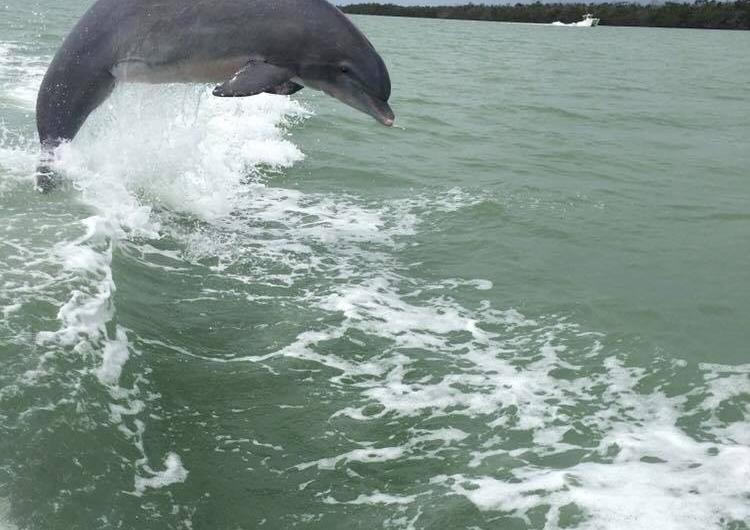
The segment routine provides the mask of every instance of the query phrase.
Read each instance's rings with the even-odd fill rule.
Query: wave
[[[57,309],[43,319],[30,345],[18,349],[18,370],[0,395],[0,401],[22,398],[29,406],[21,413],[26,420],[6,426],[20,444],[28,419],[55,412],[63,422],[75,409],[76,415],[110,430],[111,448],[132,469],[130,494],[140,496],[184,481],[189,473],[176,452],[167,453],[161,471],[152,464],[143,440],[158,397],[147,376],[134,361],[143,354],[132,344],[132,331],[119,324],[115,303],[116,283],[112,268],[113,253],[122,245],[161,238],[163,220],[186,214],[207,221],[225,216],[247,201],[247,182],[261,178],[263,170],[287,167],[303,157],[300,151],[284,137],[284,127],[308,115],[304,108],[290,99],[267,96],[218,105],[205,87],[141,87],[120,88],[92,117],[75,140],[58,148],[53,168],[65,176],[68,190],[61,190],[34,208],[5,208],[6,229],[3,244],[13,251],[4,257],[0,306],[6,318],[2,327],[21,344],[28,342],[22,323],[34,313],[33,307],[42,301]],[[5,127],[0,136],[0,199],[32,194],[31,185],[38,152],[35,140]],[[31,110],[43,69],[36,71],[36,59],[22,59],[18,45],[0,47],[0,88],[5,99]],[[79,424],[81,444],[93,443],[86,427]],[[108,399],[91,401],[85,396],[104,392]],[[4,462],[12,467],[20,462]]]
[[[424,528],[446,503],[464,502],[489,518],[520,518],[529,526],[596,528],[708,528],[750,519],[747,498],[750,428],[746,421],[750,366],[691,365],[658,357],[644,367],[624,345],[561,314],[530,314],[500,305],[504,296],[483,278],[434,278],[411,254],[425,232],[440,235],[440,220],[499,199],[488,192],[458,189],[423,190],[387,200],[337,192],[307,192],[278,185],[273,177],[303,161],[305,155],[289,136],[311,113],[290,97],[264,96],[232,101],[210,98],[208,88],[131,86],[118,89],[72,142],[59,148],[54,165],[71,182],[71,189],[40,199],[29,190],[37,146],[21,132],[6,131],[0,141],[0,196],[4,226],[0,304],[4,317],[0,329],[10,344],[0,395],[6,431],[18,442],[14,461],[0,455],[0,463],[16,470],[19,485],[34,470],[25,463],[35,452],[58,442],[58,431],[74,430],[60,467],[99,466],[97,476],[83,475],[75,485],[80,496],[109,493],[115,506],[133,499],[165,527],[188,527],[205,491],[186,489],[205,466],[200,455],[222,454],[225,471],[285,478],[285,497],[303,496],[303,506],[371,508],[391,528]],[[322,418],[323,426],[309,425],[299,452],[284,431],[246,434],[247,425],[211,437],[212,447],[174,448],[172,429],[159,427],[186,416],[191,430],[202,431],[215,410],[228,415],[237,396],[229,395],[202,411],[184,395],[168,410],[166,391],[153,376],[156,353],[170,354],[207,377],[237,378],[243,367],[260,367],[272,381],[298,380],[304,400],[270,394],[266,406],[281,425],[293,424],[295,407]],[[128,302],[151,296],[175,306],[203,322],[229,320],[218,335],[231,333],[233,313],[252,312],[255,320],[233,331],[256,341],[252,347],[201,348],[199,333],[166,333],[171,315],[140,315],[150,328],[122,314]],[[157,285],[181,285],[165,294],[133,291],[132,270],[153,273]],[[419,480],[391,480],[395,469],[405,466],[420,468]],[[37,73],[31,69],[18,102],[30,101]],[[54,503],[75,508],[68,492],[55,492]],[[285,332],[266,341],[274,324]],[[207,303],[219,308],[219,316],[208,315]],[[293,524],[311,514],[290,514]]]

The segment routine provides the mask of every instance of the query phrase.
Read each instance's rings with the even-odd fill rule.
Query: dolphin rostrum
[[[89,115],[107,98],[118,81],[154,83],[218,83],[212,94],[221,97],[240,97],[266,93],[290,95],[305,87],[320,90],[389,126],[393,125],[394,115],[388,104],[391,86],[387,67],[370,42],[341,11],[325,0],[98,0],[86,12],[65,40],[49,67],[39,90],[36,112],[38,131],[43,152],[43,160],[37,175],[37,186],[45,191],[54,185],[54,177],[43,162],[61,142],[73,139]]]

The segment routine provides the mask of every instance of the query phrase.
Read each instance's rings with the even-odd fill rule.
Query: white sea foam
[[[0,42],[0,94],[9,100],[13,105],[23,109],[30,110],[34,109],[37,93],[45,72],[47,64],[47,58],[30,54],[30,50],[21,44],[10,42]]]
[[[729,367],[716,364],[702,363],[699,367],[705,371],[706,387],[708,396],[702,405],[709,409],[715,409],[723,402],[748,394],[748,383],[750,383],[750,365],[736,366]],[[746,405],[745,413],[750,414],[750,403]]]
[[[37,141],[23,137],[8,130],[0,120],[0,195],[23,185],[31,187],[33,182],[32,177],[39,159],[39,154]]]
[[[160,471],[155,471],[147,467],[146,471],[150,473],[149,477],[135,476],[135,493],[139,496],[143,495],[147,489],[159,489],[174,484],[184,482],[188,476],[188,472],[184,467],[178,454],[174,453],[169,453],[164,462],[164,470]]]
[[[319,469],[335,469],[336,465],[342,462],[360,462],[364,463],[381,462],[398,459],[404,454],[404,450],[399,447],[387,447],[376,449],[356,449],[332,458],[323,459],[313,462],[298,465],[297,468],[303,470],[315,466]]]
[[[189,86],[146,86],[128,85],[117,89],[104,106],[93,115],[73,142],[59,148],[56,167],[69,176],[82,191],[84,200],[118,219],[123,226],[155,235],[158,229],[148,223],[151,208],[155,205],[175,211],[189,213],[210,220],[225,216],[237,207],[247,189],[245,182],[263,166],[274,168],[288,167],[303,157],[299,149],[285,137],[283,125],[306,115],[306,111],[295,101],[284,97],[261,95],[243,100],[212,97],[208,88]]]
[[[485,292],[494,288],[488,281],[458,278],[427,282],[409,275],[391,252],[419,230],[421,220],[432,211],[451,213],[487,200],[485,196],[455,189],[382,204],[340,194],[310,194],[269,185],[261,168],[284,169],[302,159],[302,153],[285,134],[286,126],[308,114],[290,98],[266,96],[234,101],[211,98],[203,87],[129,87],[121,89],[91,119],[77,139],[59,149],[56,167],[70,177],[94,215],[82,221],[83,235],[56,244],[54,256],[72,290],[59,308],[60,330],[37,335],[37,343],[98,351],[90,371],[110,393],[110,420],[142,455],[134,465],[134,493],[139,496],[189,479],[179,455],[169,452],[160,472],[151,468],[143,443],[149,400],[127,379],[128,362],[135,351],[121,326],[111,333],[115,284],[110,265],[114,247],[131,241],[145,254],[157,251],[140,239],[172,235],[185,245],[184,253],[168,253],[171,268],[208,257],[219,258],[213,269],[221,271],[251,255],[257,265],[250,274],[226,273],[227,281],[284,288],[320,272],[335,280],[318,292],[305,292],[302,302],[335,317],[299,333],[290,343],[264,356],[241,355],[221,362],[271,362],[292,358],[332,368],[331,381],[357,395],[334,414],[334,419],[361,422],[440,420],[442,427],[409,429],[400,441],[350,440],[352,446],[292,467],[290,472],[334,473],[349,466],[379,466],[407,460],[442,459],[461,453],[468,461],[460,473],[435,474],[421,490],[391,491],[382,484],[372,491],[343,496],[333,489],[323,502],[390,506],[402,510],[419,504],[423,496],[462,496],[483,511],[509,512],[524,519],[533,508],[548,506],[547,528],[562,527],[572,504],[580,515],[579,528],[712,528],[721,520],[748,520],[749,469],[747,407],[742,410],[745,421],[720,421],[717,409],[749,392],[748,367],[700,366],[704,384],[687,396],[669,397],[659,389],[640,390],[645,374],[603,348],[599,337],[556,315],[527,317],[517,310],[498,310],[488,302],[461,302],[462,290]],[[28,179],[36,159],[35,150],[0,141],[0,163]],[[377,338],[387,346],[363,356],[334,353],[319,346],[333,340],[357,342],[354,336]],[[540,458],[578,450],[587,455],[558,468],[534,464]],[[190,214],[204,221],[198,229],[182,231],[171,226],[172,214]],[[696,410],[707,419],[699,421],[703,438],[685,433],[680,422]],[[401,516],[390,521],[399,528],[414,528],[422,512],[417,508],[411,517]],[[526,445],[507,448],[507,433],[528,433]],[[586,430],[587,444],[570,441],[577,428]],[[418,375],[419,363],[432,363],[430,375]],[[26,96],[33,92],[34,74],[27,79]],[[515,464],[510,468],[496,465],[497,459]],[[263,259],[285,269],[263,267]],[[453,418],[463,420],[460,426],[448,426]],[[252,296],[238,287],[237,296]],[[221,293],[204,293],[213,300]]]
[[[302,153],[284,137],[283,124],[305,116],[305,111],[291,99],[267,96],[239,102],[206,97],[203,89],[176,87],[129,87],[116,91],[109,103],[92,117],[75,141],[64,145],[56,153],[55,166],[75,185],[83,202],[96,214],[82,221],[84,232],[80,237],[58,243],[54,252],[67,278],[76,284],[59,310],[60,329],[37,334],[37,342],[43,346],[59,345],[81,351],[98,351],[98,364],[90,370],[111,393],[110,420],[136,447],[141,456],[134,463],[135,494],[140,495],[186,480],[188,473],[176,452],[168,454],[162,471],[153,470],[143,444],[149,399],[141,390],[145,381],[142,375],[137,376],[138,384],[123,382],[127,364],[134,351],[124,328],[116,326],[113,336],[107,329],[115,314],[113,295],[116,289],[111,267],[113,249],[126,242],[161,237],[164,211],[195,215],[205,220],[222,221],[247,200],[248,179],[255,180],[252,189],[266,189],[258,180],[260,167],[283,168],[302,158]]]
[[[74,346],[82,341],[98,341],[107,336],[105,326],[111,318],[113,310],[111,297],[115,288],[110,267],[112,250],[111,225],[99,217],[91,217],[82,221],[86,231],[79,239],[58,244],[55,250],[64,268],[73,271],[86,281],[72,291],[70,299],[59,308],[58,316],[63,326],[56,332],[40,332],[37,336],[38,343],[56,342],[68,346]]]
[[[17,530],[18,528],[10,519],[10,504],[7,498],[0,498],[0,530]]]
[[[0,42],[0,108],[4,107],[26,113],[33,110],[39,85],[46,69],[46,58],[34,56],[26,46],[12,42]],[[4,114],[0,116],[0,194],[13,188],[20,183],[29,184],[38,159],[38,147],[36,139],[24,137],[17,132],[9,130]]]
[[[102,383],[109,385],[116,385],[119,381],[122,370],[130,355],[128,348],[128,342],[124,329],[118,328],[116,332],[116,338],[107,342],[104,346],[102,354],[102,363],[96,372],[97,376]]]
[[[438,429],[431,433],[413,431],[402,446],[361,442],[360,447],[294,467],[301,472],[314,469],[321,473],[337,471],[350,465],[376,465],[413,459],[444,458],[445,451],[466,451],[473,455],[467,468],[478,473],[432,476],[431,487],[465,497],[483,511],[509,512],[524,519],[530,510],[548,505],[547,528],[569,525],[572,516],[580,528],[641,528],[648,524],[663,528],[716,528],[726,521],[747,519],[747,422],[704,421],[702,428],[714,441],[701,441],[678,426],[691,411],[683,397],[669,398],[657,389],[644,393],[638,390],[647,374],[643,369],[630,368],[601,345],[602,334],[584,330],[558,316],[529,319],[517,310],[495,310],[488,301],[469,308],[451,296],[451,290],[472,288],[479,291],[493,289],[489,281],[452,279],[428,284],[402,275],[377,245],[365,251],[356,243],[370,241],[392,249],[399,237],[411,235],[419,228],[417,217],[402,225],[389,223],[392,212],[410,213],[415,209],[430,209],[420,200],[368,210],[367,222],[337,231],[334,223],[321,235],[296,222],[308,212],[299,205],[316,198],[275,190],[283,205],[258,208],[260,218],[283,223],[259,251],[278,256],[296,252],[313,255],[312,245],[319,237],[336,256],[339,282],[328,291],[305,301],[343,319],[337,325],[301,332],[291,344],[267,355],[236,357],[230,362],[268,362],[285,356],[323,365],[340,372],[331,378],[336,385],[354,384],[361,399],[336,413],[364,423],[410,417],[469,417],[487,433],[482,442],[462,447],[467,434],[456,429]],[[716,407],[749,391],[746,367],[702,367],[709,395],[699,406],[714,419]],[[389,341],[386,350],[362,359],[320,351],[319,345],[351,336],[352,330]],[[343,495],[327,495],[324,503],[417,505],[421,494],[375,490],[346,501]],[[560,469],[534,466],[529,459],[584,450],[588,458]],[[414,366],[426,358],[438,359],[444,374],[414,379]],[[504,450],[504,432],[531,431],[531,443],[525,447]],[[511,478],[494,475],[486,468],[499,458],[516,463]],[[589,431],[593,447],[567,441],[577,424]],[[346,198],[344,216],[361,208],[355,198]],[[222,244],[204,248],[207,253],[224,252]],[[723,480],[723,484],[710,492],[705,486]],[[310,264],[306,272],[332,265]],[[370,263],[366,270],[356,268],[361,259]],[[437,449],[424,446],[425,439],[437,442]],[[577,408],[588,410],[582,417],[570,413]],[[690,509],[676,514],[683,503],[690,503]],[[240,254],[229,254],[229,261],[242,259]],[[575,376],[581,369],[591,373],[586,377]],[[414,519],[403,519],[402,523],[412,525]]]
[[[697,388],[707,395],[697,407],[684,396],[668,397],[658,389],[644,393],[638,389],[648,374],[643,368],[631,368],[604,351],[598,337],[556,317],[545,321],[526,319],[517,311],[496,311],[487,303],[472,310],[444,295],[426,299],[411,298],[400,292],[398,275],[388,274],[352,285],[345,285],[319,300],[320,307],[345,317],[342,323],[328,330],[301,334],[296,342],[276,354],[320,363],[343,372],[332,379],[338,384],[356,379],[362,403],[348,406],[337,413],[364,422],[430,414],[432,418],[457,416],[475,418],[492,436],[473,448],[471,467],[486,473],[433,476],[431,485],[465,497],[483,511],[508,512],[525,519],[531,509],[549,505],[547,528],[571,525],[567,518],[574,517],[578,528],[636,529],[651,526],[662,528],[718,528],[728,521],[744,521],[750,519],[750,451],[746,443],[748,411],[745,407],[745,421],[721,422],[715,416],[716,407],[749,393],[748,367],[701,366],[705,384]],[[403,445],[378,447],[370,445],[297,466],[302,471],[314,466],[322,472],[348,466],[349,462],[371,465],[389,461],[440,456],[419,446],[425,434],[413,433]],[[352,329],[391,341],[392,347],[376,357],[358,361],[317,351],[317,344],[345,336]],[[588,458],[560,469],[533,466],[528,456],[542,457],[573,450],[586,450]],[[445,375],[415,379],[410,376],[422,350],[441,360]],[[699,409],[711,419],[704,421],[705,442],[687,433],[679,426],[683,418]],[[505,432],[532,431],[533,443],[523,448],[503,449]],[[487,474],[488,463],[500,457],[514,463],[511,477]],[[565,441],[577,424],[591,431],[592,448]],[[559,377],[558,370],[578,371],[595,361],[600,368],[586,377]],[[434,439],[460,446],[465,434],[434,431]],[[398,497],[406,504],[419,502],[399,490]],[[589,410],[582,416],[571,415],[575,407]],[[331,494],[326,502],[341,502]]]
[[[385,494],[378,491],[376,491],[368,495],[360,495],[356,498],[352,500],[344,502],[338,501],[332,497],[328,497],[323,500],[324,503],[329,504],[369,505],[407,505],[413,503],[418,498],[415,496],[401,496]]]
[[[647,527],[670,529],[693,529],[718,528],[726,521],[747,521],[750,515],[747,498],[750,481],[750,448],[739,446],[724,446],[718,449],[715,444],[697,442],[678,429],[657,423],[653,429],[645,428],[609,436],[603,444],[615,444],[623,449],[613,461],[605,463],[584,462],[561,470],[526,467],[515,470],[512,479],[501,480],[487,476],[469,477],[463,475],[434,477],[431,483],[448,485],[455,493],[466,497],[482,511],[494,510],[514,513],[523,517],[532,508],[542,505],[552,506],[548,519],[553,528],[560,524],[560,511],[573,504],[583,511],[584,519],[576,528],[640,529]]]

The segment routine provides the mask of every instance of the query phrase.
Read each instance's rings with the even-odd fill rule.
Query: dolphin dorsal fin
[[[263,61],[255,60],[251,60],[230,79],[214,89],[213,95],[220,97],[242,97],[256,95],[266,91],[273,90],[280,85],[287,82],[294,76],[293,72],[288,69],[271,64]]]

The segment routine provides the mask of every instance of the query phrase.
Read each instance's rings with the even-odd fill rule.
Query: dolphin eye
[[[343,73],[348,73],[349,71],[349,67],[346,65],[340,65],[340,71]]]

